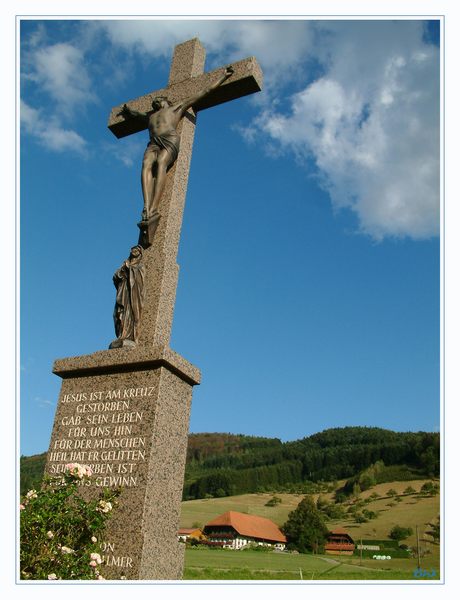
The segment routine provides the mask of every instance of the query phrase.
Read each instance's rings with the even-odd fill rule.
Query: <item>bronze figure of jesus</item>
[[[145,151],[142,164],[141,179],[144,206],[142,216],[142,221],[158,220],[160,216],[158,210],[160,199],[165,186],[167,170],[173,165],[178,155],[180,139],[177,129],[178,124],[188,110],[227,80],[235,72],[230,65],[221,77],[210,86],[191,97],[172,105],[165,97],[154,97],[152,103],[152,111],[145,113],[132,110],[125,104],[118,115],[128,118],[137,118],[145,122],[149,131],[149,142]]]

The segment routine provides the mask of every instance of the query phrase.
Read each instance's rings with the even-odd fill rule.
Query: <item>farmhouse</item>
[[[250,543],[267,546],[271,546],[276,549],[283,550],[286,544],[286,538],[275,523],[266,518],[242,513],[234,511],[228,511],[206,524],[204,528],[204,532],[208,540],[209,544],[221,546],[234,549],[240,549]]]
[[[204,539],[205,537],[201,528],[180,528],[178,532],[178,541],[185,542],[190,541],[193,539],[200,541]]]
[[[355,547],[354,541],[346,530],[342,528],[337,528],[329,532],[327,544],[326,542],[325,547],[325,554],[344,554],[349,555],[353,554]]]

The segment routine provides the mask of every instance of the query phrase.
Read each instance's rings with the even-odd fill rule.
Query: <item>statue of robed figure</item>
[[[116,299],[113,317],[117,339],[110,344],[110,349],[128,346],[135,346],[137,342],[139,325],[144,299],[144,274],[145,268],[143,262],[143,249],[139,244],[131,249],[129,257],[114,274],[113,281],[116,288]]]

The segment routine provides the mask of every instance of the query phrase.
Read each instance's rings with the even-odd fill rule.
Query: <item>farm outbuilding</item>
[[[203,532],[200,528],[180,528],[178,532],[178,540],[184,542],[190,541],[194,539],[198,541],[205,539]]]
[[[349,533],[345,529],[341,528],[337,528],[329,532],[327,543],[325,545],[325,554],[334,554],[338,555],[343,554],[348,555],[352,555],[355,549],[355,544]]]

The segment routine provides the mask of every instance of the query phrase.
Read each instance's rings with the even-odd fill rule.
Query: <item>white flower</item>
[[[81,480],[85,477],[90,477],[92,474],[92,469],[87,465],[82,465],[78,463],[70,463],[65,466],[66,471],[68,471],[71,476]]]
[[[98,512],[106,513],[110,512],[112,510],[112,506],[111,502],[107,502],[103,500],[100,500],[99,503],[98,507],[96,510],[100,511]]]
[[[91,553],[90,557],[91,561],[95,561],[97,564],[101,564],[102,562],[102,560],[100,554],[96,553]]]
[[[68,547],[64,546],[63,545],[60,549],[63,554],[73,554],[75,551],[72,549]]]
[[[58,579],[56,574],[54,573],[52,573],[48,575],[48,580],[56,580]]]
[[[99,580],[105,580],[105,579],[102,575],[98,575],[97,578]]]
[[[32,489],[33,490],[28,491],[26,495],[26,498],[31,499],[37,498],[37,494],[36,490]]]
[[[83,465],[83,467],[85,470],[85,474],[87,477],[91,477],[93,473],[93,472],[90,466],[86,465]]]
[[[54,535],[52,531],[48,531],[47,534],[46,534],[49,539],[51,539],[55,536]]]
[[[91,540],[94,544],[95,543],[97,542],[97,537],[93,536],[92,535]]]

